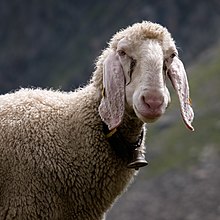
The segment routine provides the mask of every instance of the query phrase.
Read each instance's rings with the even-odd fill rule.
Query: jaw
[[[134,104],[133,108],[136,115],[142,122],[147,123],[152,123],[156,121],[160,118],[163,113],[161,112],[144,112],[138,111],[137,107]]]
[[[166,108],[163,108],[157,111],[153,112],[147,111],[146,109],[138,110],[134,103],[132,107],[130,106],[126,103],[125,110],[126,108],[126,114],[124,115],[129,115],[130,120],[139,120],[143,123],[152,123],[158,120],[165,112]]]

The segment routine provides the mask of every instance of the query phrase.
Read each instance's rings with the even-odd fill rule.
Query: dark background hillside
[[[122,28],[139,21],[148,20],[158,22],[168,27],[180,48],[180,53],[187,64],[192,63],[199,54],[216,41],[219,35],[220,3],[218,0],[212,0],[208,1],[204,0],[183,0],[179,1],[169,0],[154,1],[152,0],[144,0],[128,1],[124,0],[112,1],[70,1],[66,0],[62,1],[54,0],[17,0],[13,1],[1,0],[0,3],[0,91],[3,93],[21,86],[61,87],[65,89],[76,87],[80,84],[86,82],[94,68],[94,61],[104,47],[106,47],[106,43],[115,32]]]
[[[161,220],[218,220],[220,215],[220,193],[219,189],[220,175],[219,171],[220,159],[220,70],[220,0],[177,0],[142,0],[130,1],[120,0],[106,1],[96,0],[92,1],[50,0],[0,0],[0,93],[3,94],[21,87],[50,87],[70,90],[86,83],[94,69],[94,63],[96,58],[106,46],[112,35],[120,29],[139,21],[146,20],[157,22],[167,27],[175,39],[182,59],[186,65],[190,84],[194,110],[196,115],[194,125],[196,130],[192,133],[188,132],[182,124],[177,108],[178,103],[174,95],[172,104],[164,117],[156,123],[149,126],[147,137],[147,157],[150,166],[142,169],[135,182],[107,215],[107,219],[134,220],[144,219]]]

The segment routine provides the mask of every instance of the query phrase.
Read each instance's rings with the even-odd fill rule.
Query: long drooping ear
[[[119,58],[116,52],[111,52],[105,60],[103,64],[103,95],[99,108],[99,113],[101,117],[101,118],[108,126],[109,130],[112,130],[120,125],[121,122],[124,114],[125,102],[125,81],[124,76],[123,69],[120,63]]]
[[[193,120],[194,116],[194,114],[193,110],[191,106],[191,102],[189,94],[189,87],[186,72],[183,64],[181,60],[176,56],[173,59],[173,60],[168,68],[168,75],[172,83],[172,84],[176,91],[179,98],[181,110],[182,117],[186,125],[189,129],[193,131],[194,129],[192,125],[191,124]]]

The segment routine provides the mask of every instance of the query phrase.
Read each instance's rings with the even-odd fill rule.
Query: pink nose
[[[154,111],[155,110],[159,109],[162,105],[164,101],[165,100],[161,97],[153,96],[144,97],[143,95],[143,100],[145,104],[149,109]]]

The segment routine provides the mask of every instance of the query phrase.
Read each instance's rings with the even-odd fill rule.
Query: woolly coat
[[[103,124],[97,112],[100,100],[100,96],[99,92],[92,84],[75,93],[65,93],[36,89],[38,90],[31,90],[23,89],[13,94],[1,96],[0,101],[0,213],[0,219],[76,219],[101,219],[105,211],[109,208],[113,201],[123,190],[130,181],[133,175],[134,171],[126,168],[127,163],[126,158],[119,158],[107,142],[103,129]]]

